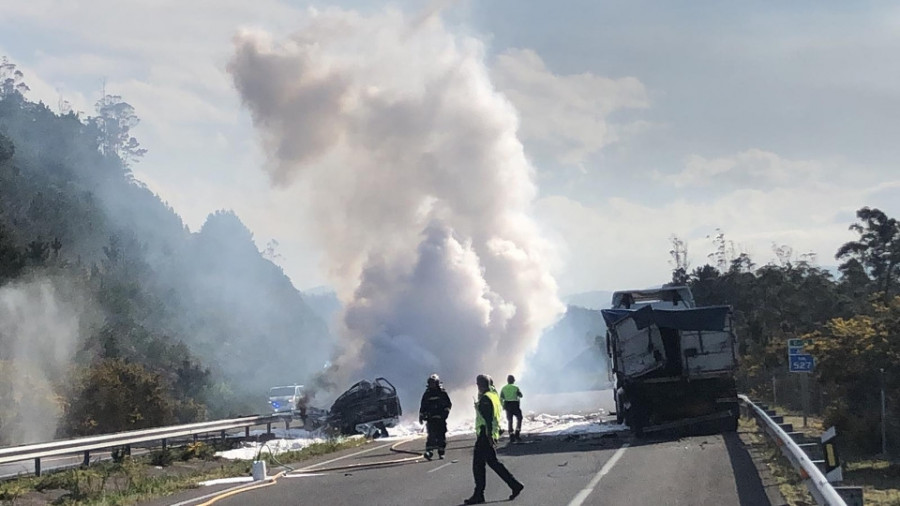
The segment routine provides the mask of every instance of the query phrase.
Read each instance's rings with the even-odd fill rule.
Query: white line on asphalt
[[[585,488],[580,491],[572,500],[567,506],[580,506],[589,496],[600,481],[613,467],[621,457],[630,444],[626,443],[616,451],[616,452],[602,467]]]
[[[449,462],[445,464],[433,469],[428,471],[428,473],[432,473],[451,465],[452,465],[452,462]]]

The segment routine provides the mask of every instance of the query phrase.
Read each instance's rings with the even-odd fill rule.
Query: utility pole
[[[807,428],[808,424],[809,403],[810,399],[809,390],[809,373],[804,373],[801,377],[802,396],[803,412],[803,428]]]
[[[887,455],[886,430],[886,411],[885,388],[885,372],[882,367],[880,370],[880,389],[881,411],[881,431],[882,453],[886,458]]]
[[[777,399],[776,382],[776,378],[774,374],[772,377],[773,401],[773,410],[777,405]]]

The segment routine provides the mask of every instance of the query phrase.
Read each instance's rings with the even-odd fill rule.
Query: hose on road
[[[274,485],[278,479],[289,474],[320,473],[386,467],[415,463],[425,460],[420,453],[409,450],[398,449],[399,445],[422,438],[418,435],[417,437],[401,440],[391,446],[389,450],[394,453],[413,455],[405,458],[328,467],[317,467],[315,464],[304,468],[294,470],[285,465],[290,471],[282,471],[266,480],[266,482],[235,489],[231,489],[213,497],[198,506],[209,506],[220,500],[242,493]]]

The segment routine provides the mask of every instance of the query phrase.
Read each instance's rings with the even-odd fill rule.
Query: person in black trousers
[[[490,389],[491,382],[489,375],[479,375],[476,379],[479,395],[476,405],[476,421],[475,425],[476,439],[473,457],[473,475],[475,483],[475,491],[471,497],[464,500],[465,504],[481,504],[485,502],[484,492],[486,485],[486,466],[490,466],[493,471],[509,486],[512,492],[508,499],[513,500],[523,491],[524,485],[517,480],[497,458],[495,447],[499,438],[500,416],[501,407],[498,394]]]
[[[424,457],[430,461],[433,457],[433,451],[437,450],[439,458],[443,459],[445,453],[447,428],[446,423],[452,404],[447,393],[444,389],[437,374],[432,374],[427,381],[427,387],[421,399],[419,417],[419,422],[426,424],[427,435],[426,446]]]

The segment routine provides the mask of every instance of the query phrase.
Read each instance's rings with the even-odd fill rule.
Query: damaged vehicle
[[[616,402],[618,422],[626,422],[640,437],[643,433],[668,430],[689,431],[736,431],[739,414],[735,377],[737,366],[737,350],[732,311],[730,306],[713,306],[697,307],[689,287],[665,287],[656,289],[620,291],[613,295],[612,308],[600,311],[608,327],[607,348],[616,382]]]
[[[328,418],[328,425],[344,434],[353,434],[360,433],[373,437],[388,436],[387,428],[396,426],[402,413],[400,402],[395,387],[382,376],[371,382],[366,380],[359,381],[338,397],[331,406]]]
[[[268,401],[274,415],[284,419],[286,429],[290,427],[291,420],[302,420],[304,429],[311,430],[326,426],[347,435],[360,433],[370,437],[382,437],[388,435],[387,428],[396,426],[402,413],[398,395],[394,386],[384,378],[380,377],[372,381],[364,380],[357,382],[336,399],[329,410],[318,408],[310,405],[310,396],[303,385],[278,386],[270,389]]]

